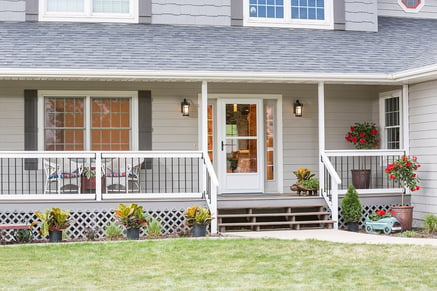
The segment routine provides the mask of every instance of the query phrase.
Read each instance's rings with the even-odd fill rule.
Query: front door
[[[262,169],[264,169],[263,148],[262,103],[262,99],[218,99],[218,156],[220,187],[220,193],[236,193],[263,192],[264,184],[264,177]]]

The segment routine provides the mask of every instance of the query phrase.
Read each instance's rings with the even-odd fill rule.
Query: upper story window
[[[406,12],[419,12],[423,7],[425,3],[425,0],[398,0],[398,2],[402,9]]]
[[[245,10],[244,17],[245,25],[252,26],[266,26],[289,27],[318,28],[333,29],[333,0],[245,0]]]
[[[40,0],[39,11],[40,21],[68,21],[91,22],[121,22],[138,23],[138,0]]]

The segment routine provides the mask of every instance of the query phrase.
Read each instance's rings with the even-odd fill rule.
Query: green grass
[[[168,239],[160,240],[78,243],[12,245],[0,247],[0,289],[53,290],[78,289],[127,290],[203,290],[207,289],[226,290],[407,290],[434,290],[437,286],[437,247],[426,246],[341,244],[310,240],[304,241],[291,241],[268,239]]]

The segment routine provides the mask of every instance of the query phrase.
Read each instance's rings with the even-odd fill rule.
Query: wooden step
[[[247,222],[225,223],[218,223],[219,229],[223,229],[227,227],[248,227],[255,228],[255,231],[259,231],[261,226],[289,226],[292,230],[294,225],[294,229],[298,230],[300,229],[302,225],[314,225],[318,224],[319,226],[323,226],[323,225],[329,228],[332,228],[332,224],[335,222],[331,220],[311,220],[309,221],[284,221],[262,222]]]
[[[260,213],[240,214],[220,214],[219,213],[218,218],[234,218],[255,217],[278,217],[285,216],[283,217],[302,216],[308,216],[315,215],[313,216],[322,215],[328,215],[331,213],[329,212],[293,212],[291,213]]]
[[[286,206],[288,205],[280,206],[276,206],[256,207],[243,207],[239,206],[231,207],[219,207],[219,210],[233,210],[242,209],[240,210],[249,209],[270,209],[289,208],[295,209],[302,208],[321,208],[326,207],[326,205],[320,204],[317,204],[313,205],[302,205]]]

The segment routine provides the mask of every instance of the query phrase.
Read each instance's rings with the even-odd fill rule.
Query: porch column
[[[325,99],[324,92],[324,83],[319,81],[318,86],[318,124],[319,146],[319,169],[320,185],[323,186],[324,184],[324,168],[323,164],[320,160],[321,155],[325,150],[325,112],[324,97]],[[319,194],[322,195],[322,193]]]
[[[207,81],[203,81],[202,83],[201,96],[201,109],[200,111],[201,115],[200,126],[200,150],[204,152],[206,154],[208,150],[208,96],[208,86]]]
[[[405,154],[409,156],[409,85],[407,84],[403,85],[402,100],[402,123],[403,135],[402,133],[403,141],[403,147],[405,150]]]

